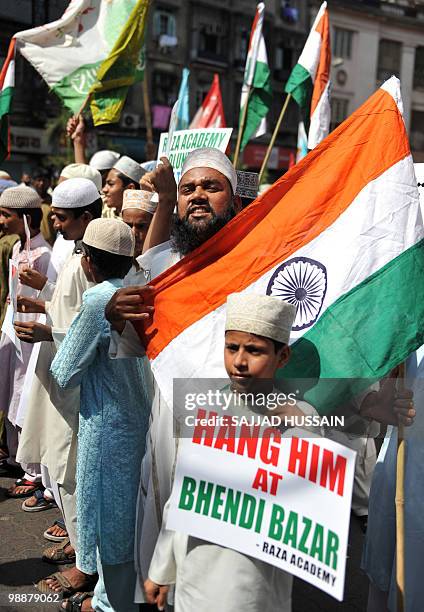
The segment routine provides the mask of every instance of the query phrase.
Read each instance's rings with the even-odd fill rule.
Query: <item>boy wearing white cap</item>
[[[86,574],[94,574],[98,571],[104,582],[99,580],[92,603],[94,609],[130,612],[139,608],[132,602],[136,576],[133,562],[136,504],[141,461],[148,424],[150,407],[142,361],[138,359],[111,360],[108,354],[110,327],[104,315],[105,305],[117,288],[123,285],[123,279],[131,266],[134,249],[134,238],[130,228],[120,220],[98,219],[89,224],[84,234],[82,267],[88,280],[96,285],[84,292],[82,308],[59,347],[51,367],[52,374],[60,389],[70,389],[81,385],[81,395],[77,471],[77,509],[78,543],[77,568]],[[122,495],[122,482],[125,482],[125,504]],[[100,552],[96,561],[96,546]]]
[[[122,156],[114,165],[108,174],[103,190],[106,205],[110,208],[115,209],[115,214],[120,215],[123,203],[123,194],[126,189],[140,189],[140,181],[142,177],[146,172],[136,161],[126,156]]]
[[[78,243],[82,238],[86,228],[93,218],[100,217],[102,204],[98,191],[92,181],[82,178],[64,180],[53,192],[54,227],[61,232],[66,240],[76,241],[75,248],[65,263],[55,285],[46,281],[45,277],[27,272],[20,277],[23,284],[38,285],[42,290],[37,301],[21,297],[20,303],[25,312],[46,312],[48,325],[41,325],[36,322],[21,323],[16,329],[20,341],[30,343],[41,342],[34,380],[31,389],[17,455],[19,461],[27,463],[37,462],[41,464],[45,474],[52,484],[56,501],[63,512],[71,546],[60,550],[61,562],[69,562],[76,559],[72,547],[76,546],[76,522],[75,477],[79,403],[79,389],[62,390],[58,388],[49,372],[50,366],[56,353],[54,339],[62,339],[81,307],[83,293],[90,286],[81,267],[81,252]],[[76,586],[84,586],[82,580]]]
[[[147,600],[163,609],[168,585],[175,584],[174,612],[215,612],[230,612],[236,609],[251,612],[290,612],[291,605],[292,576],[276,567],[231,549],[165,529],[167,507],[165,507],[163,524],[156,546],[145,587]],[[274,390],[273,382],[276,371],[287,363],[290,353],[288,342],[296,311],[295,307],[278,298],[263,295],[245,294],[228,295],[224,357],[225,366],[233,393],[268,393]],[[299,402],[295,407],[283,406],[281,412],[286,415],[316,414],[313,408],[304,402]],[[243,410],[254,409],[246,405]]]
[[[45,240],[40,231],[42,216],[41,199],[35,190],[25,186],[21,187],[16,186],[5,190],[0,200],[0,229],[7,235],[18,235],[20,239],[13,247],[11,258],[18,266],[18,271],[27,266],[43,275],[47,273],[52,248]],[[27,344],[21,344],[21,357],[18,358],[13,342],[4,331],[0,340],[0,367],[2,374],[2,385],[0,385],[0,410],[5,411],[7,418],[6,425],[10,459],[15,459],[18,442],[18,435],[24,416],[25,405],[20,406],[24,383],[33,347]],[[41,481],[39,476],[40,466],[23,467],[27,472],[23,478],[18,480],[8,493],[12,497],[25,497],[30,496],[41,487]],[[18,281],[17,292],[34,299],[39,291],[24,286]],[[13,320],[23,322],[29,320],[28,314],[14,313]],[[13,305],[8,304],[8,312],[12,317]],[[29,234],[27,239],[24,218],[26,221]]]
[[[152,201],[152,193],[142,190],[136,190],[133,189],[124,191],[122,211],[122,219],[131,229],[135,240],[134,257],[133,265],[124,280],[124,286],[137,285],[144,285],[149,279],[145,274],[142,261],[142,252],[145,239],[156,209],[157,204]]]

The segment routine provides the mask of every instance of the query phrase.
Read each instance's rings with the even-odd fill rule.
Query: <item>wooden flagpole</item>
[[[288,93],[282,108],[277,122],[270,142],[267,149],[266,154],[261,166],[258,179],[258,184],[260,185],[262,178],[268,163],[271,152],[273,147],[281,125],[283,119],[285,114],[291,97],[291,93]]]
[[[153,137],[152,121],[150,104],[148,87],[146,70],[145,69],[142,83],[143,93],[143,103],[145,119],[147,140],[146,147],[146,158],[149,160],[154,158],[155,154],[155,147]]]
[[[242,136],[244,131],[247,115],[248,104],[252,90],[251,84],[248,88],[246,99],[246,102],[243,108],[243,111],[239,127],[237,140],[236,147],[233,164],[234,168],[237,169],[238,160],[240,151]]]
[[[81,106],[76,115],[78,117],[82,114],[90,100],[91,96],[91,91],[90,91],[85,98]]]
[[[395,496],[396,518],[396,573],[397,595],[397,612],[404,612],[405,608],[405,522],[404,514],[405,498],[404,492],[405,474],[405,449],[404,428],[403,424],[398,424],[398,431],[397,461],[396,470],[396,491]],[[405,368],[405,362],[400,365],[399,378],[400,387],[404,388]]]

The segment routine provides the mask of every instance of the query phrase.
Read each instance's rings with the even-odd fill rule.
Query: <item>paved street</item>
[[[50,612],[59,608],[56,603],[33,604],[8,604],[10,594],[38,593],[32,584],[58,569],[54,566],[41,561],[41,550],[52,544],[43,539],[43,532],[59,515],[58,509],[33,513],[23,512],[21,508],[22,500],[9,499],[5,495],[5,490],[13,484],[13,478],[0,478],[0,608],[7,612],[45,612]],[[353,517],[351,527],[345,601],[340,603],[302,581],[295,581],[293,601],[293,612],[363,612],[366,608],[366,580],[359,566],[363,537],[357,522]]]

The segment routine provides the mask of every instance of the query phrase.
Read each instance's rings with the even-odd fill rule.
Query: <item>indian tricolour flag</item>
[[[266,117],[272,103],[272,93],[270,72],[268,64],[266,49],[262,31],[265,7],[264,3],[258,3],[250,37],[240,104],[240,124],[245,112],[246,114],[240,150],[242,150],[250,139],[263,135],[267,130]],[[247,110],[243,111],[246,104]]]
[[[308,148],[312,149],[328,135],[331,116],[329,93],[331,58],[329,22],[327,2],[323,2],[316,17],[311,30],[299,59],[292,71],[286,84],[285,91],[293,96],[300,107],[305,128],[308,135]]]
[[[9,125],[8,116],[10,112],[14,87],[15,41],[12,39],[9,47],[7,56],[0,73],[0,161],[6,158],[10,152]]]
[[[71,0],[62,17],[54,22],[15,34],[18,50],[36,69],[54,92],[60,97],[65,105],[74,113],[78,112],[93,85],[97,84],[97,79],[100,68],[109,76],[110,66],[116,64],[116,57],[124,48],[124,44],[120,44],[120,49],[116,51],[115,46],[128,25],[128,21],[132,13],[140,4],[147,5],[147,0],[142,3],[138,0]],[[139,49],[140,66],[132,61],[127,68],[142,73],[142,48],[140,44]],[[115,86],[121,87],[122,71],[112,76],[117,80]],[[98,88],[103,89],[103,75]]]
[[[399,81],[393,76],[366,102],[301,161],[201,247],[152,282],[156,290],[154,321],[147,330],[148,353],[156,379],[168,404],[172,406],[172,378],[226,377],[223,362],[225,307],[226,296],[234,291],[273,295],[297,305],[297,313],[292,335],[292,356],[287,371],[294,377],[316,379],[307,397],[320,412],[328,411],[352,394],[363,390],[370,382],[385,375],[424,342],[424,232],[414,168],[402,114]]]

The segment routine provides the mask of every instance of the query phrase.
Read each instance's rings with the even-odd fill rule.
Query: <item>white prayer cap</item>
[[[98,191],[100,192],[102,188],[102,178],[100,172],[87,164],[76,163],[72,163],[64,167],[59,175],[67,179],[76,178],[86,178],[92,181],[95,185]]]
[[[111,169],[118,160],[120,156],[118,153],[110,150],[102,150],[95,153],[91,158],[89,162],[90,166],[100,171],[105,170]]]
[[[71,178],[62,182],[54,189],[52,197],[52,206],[54,207],[68,209],[81,208],[89,205],[100,198],[99,192],[93,182],[87,178]]]
[[[42,203],[41,199],[35,190],[26,186],[18,186],[14,187],[11,187],[7,189],[2,193],[0,201],[0,206],[7,208],[41,208]]]
[[[145,190],[128,189],[123,192],[123,203],[121,213],[126,209],[136,209],[143,210],[152,214],[154,214],[157,207],[158,202],[152,202],[153,193]]]
[[[150,160],[140,164],[141,168],[147,172],[151,172],[151,171],[155,170],[155,169],[157,165],[157,160]]]
[[[279,298],[263,295],[243,293],[232,293],[227,298],[227,306],[225,330],[240,331],[250,333],[288,344],[291,330],[296,314],[296,307],[286,302]]]
[[[0,179],[2,179],[11,180],[11,176],[6,171],[0,170]]]
[[[103,251],[114,254],[123,256],[132,257],[134,253],[134,247],[135,243],[133,234],[130,227],[121,220],[117,219],[99,218],[89,222],[83,237],[83,242],[88,245]]]
[[[237,186],[237,174],[229,158],[217,148],[204,147],[193,151],[188,154],[184,162],[182,169],[180,181],[186,172],[192,169],[201,167],[212,168],[218,171],[226,177],[230,183],[232,188],[233,194],[235,194]]]
[[[141,165],[129,157],[127,156],[122,156],[112,167],[132,180],[137,183],[139,182],[141,178],[146,172],[141,166]]]

